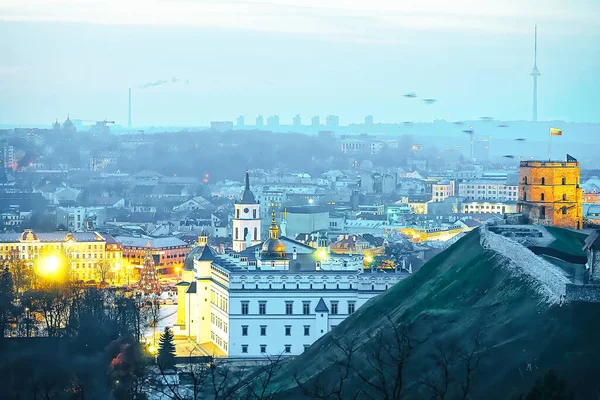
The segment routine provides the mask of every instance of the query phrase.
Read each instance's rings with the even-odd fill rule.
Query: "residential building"
[[[31,262],[35,266],[38,259],[45,256],[52,255],[63,259],[68,270],[69,278],[76,281],[92,281],[99,282],[99,264],[107,262],[113,269],[121,264],[122,255],[119,246],[113,246],[114,239],[108,235],[95,232],[66,232],[36,233],[31,230],[27,229],[21,233],[8,233],[0,234],[0,259],[8,259],[15,251],[23,259]]]
[[[458,185],[458,195],[467,200],[507,201],[518,201],[519,187],[517,183],[510,184],[504,179],[500,180],[490,179],[475,179]]]
[[[145,255],[147,248],[150,248],[158,274],[171,274],[176,273],[178,268],[182,268],[186,258],[192,249],[190,245],[178,238],[174,237],[148,238],[143,237],[115,236],[115,241],[121,246],[124,260],[131,265],[139,267],[143,264]]]
[[[484,213],[502,214],[511,213],[517,213],[517,202],[499,202],[477,201],[470,201],[468,202],[463,202],[460,209],[461,213],[473,213],[477,214]]]

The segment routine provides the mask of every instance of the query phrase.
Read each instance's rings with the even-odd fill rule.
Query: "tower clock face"
[[[245,213],[249,213],[249,209],[248,208],[244,208],[243,212]]]

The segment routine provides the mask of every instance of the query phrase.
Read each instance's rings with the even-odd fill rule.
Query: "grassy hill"
[[[470,383],[472,390],[469,398],[515,398],[529,390],[536,378],[553,368],[581,398],[595,398],[600,391],[599,373],[600,341],[597,334],[600,323],[600,304],[568,303],[560,306],[561,286],[566,278],[558,268],[508,239],[486,232],[483,242],[480,230],[472,232],[427,263],[416,273],[370,301],[294,360],[290,362],[274,377],[271,389],[280,392],[279,396],[291,398],[306,397],[306,391],[328,390],[339,383],[341,376],[348,375],[342,384],[341,398],[352,398],[360,389],[368,391],[357,398],[383,398],[381,394],[364,382],[398,382],[397,368],[389,362],[377,370],[377,357],[389,361],[394,348],[394,328],[408,327],[407,335],[412,347],[402,373],[401,398],[432,398],[431,386],[438,386],[443,380],[443,365],[450,366],[446,398],[457,398],[467,377],[464,359],[465,354],[476,354],[480,361]],[[355,350],[349,363],[343,353],[351,346]],[[481,338],[477,352],[472,340],[477,337]]]
[[[585,238],[588,236],[585,234],[562,228],[548,226],[546,229],[556,239],[548,247],[573,255],[586,257],[586,253],[582,249],[584,245]]]

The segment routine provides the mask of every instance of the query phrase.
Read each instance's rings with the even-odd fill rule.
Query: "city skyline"
[[[314,2],[289,1],[275,3],[253,2],[171,2],[155,1],[136,14],[131,12],[139,3],[116,4],[110,15],[94,11],[94,2],[68,2],[21,3],[8,2],[0,6],[0,33],[13,39],[0,44],[5,60],[0,64],[1,124],[48,124],[69,114],[74,118],[92,120],[113,119],[125,127],[128,119],[128,87],[132,88],[132,125],[205,126],[212,120],[234,120],[240,113],[252,119],[257,115],[281,115],[283,124],[290,124],[294,115],[300,114],[305,121],[314,115],[339,115],[341,124],[360,121],[366,115],[373,114],[376,122],[451,120],[472,120],[484,115],[503,120],[529,120],[531,116],[531,30],[536,23],[539,31],[538,60],[545,70],[538,93],[538,119],[600,123],[595,107],[595,95],[600,89],[599,29],[594,22],[590,10],[599,5],[586,1],[575,2],[566,12],[558,2],[521,5],[512,1],[502,7],[463,2],[449,6],[440,1],[402,7],[383,1],[373,4],[333,2],[326,7]],[[416,100],[402,97],[407,92],[417,92]],[[425,97],[439,100],[429,106],[422,102]]]

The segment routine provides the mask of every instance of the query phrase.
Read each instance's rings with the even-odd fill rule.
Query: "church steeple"
[[[269,239],[277,240],[279,237],[279,227],[277,226],[276,219],[276,214],[274,209],[271,214],[272,218],[271,224],[268,229],[269,229]]]
[[[261,238],[260,225],[260,206],[253,193],[250,189],[250,185],[249,172],[246,170],[244,180],[244,188],[238,200],[235,201],[234,208],[234,217],[232,223],[232,228],[233,250],[240,252],[247,248],[260,243]]]

